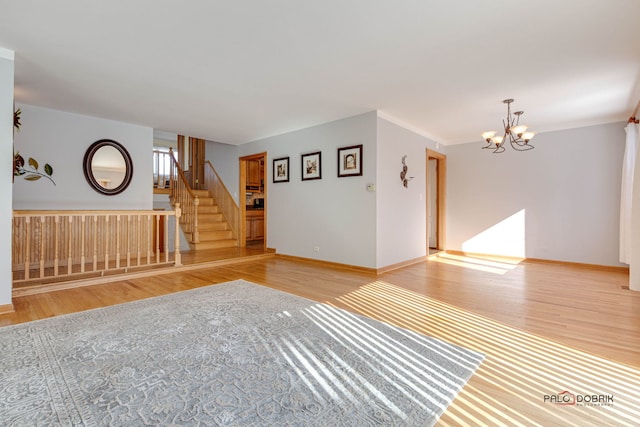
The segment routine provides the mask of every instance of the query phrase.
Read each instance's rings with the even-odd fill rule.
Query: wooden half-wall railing
[[[66,276],[70,278],[81,275],[125,272],[136,268],[181,265],[179,230],[178,222],[181,216],[180,205],[171,211],[13,211],[12,271],[14,284]],[[174,223],[174,246],[171,252],[169,246],[169,221]]]
[[[231,227],[234,239],[238,239],[240,234],[240,209],[221,179],[210,162],[206,160],[204,170],[204,179],[205,187],[214,198],[221,212]]]
[[[199,201],[197,195],[192,191],[184,174],[178,163],[173,155],[173,152],[170,148],[171,170],[170,174],[171,184],[170,201],[172,205],[179,203],[182,210],[182,214],[180,218],[180,222],[185,233],[190,233],[191,237],[191,243],[199,243],[198,220],[198,209]]]

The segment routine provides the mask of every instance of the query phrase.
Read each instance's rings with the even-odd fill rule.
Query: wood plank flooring
[[[628,285],[628,273],[590,269],[576,266],[505,262],[441,254],[425,262],[380,275],[278,257],[246,263],[134,279],[14,298],[15,313],[0,316],[2,326],[151,297],[237,279],[243,279],[342,308],[442,339],[486,354],[486,360],[437,423],[441,426],[517,425],[530,426],[636,426],[640,414],[640,294],[622,288]],[[609,402],[561,405],[547,401],[565,390],[583,400],[605,399]]]

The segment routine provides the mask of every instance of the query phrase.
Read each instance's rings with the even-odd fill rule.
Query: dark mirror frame
[[[121,193],[128,187],[131,182],[133,173],[133,165],[132,160],[127,150],[119,143],[110,139],[102,139],[93,143],[87,150],[84,156],[83,163],[83,169],[85,177],[94,190],[104,195],[116,195]],[[94,155],[99,149],[106,146],[114,147],[123,157],[126,169],[124,179],[120,185],[112,189],[107,189],[101,186],[94,176],[91,166]]]

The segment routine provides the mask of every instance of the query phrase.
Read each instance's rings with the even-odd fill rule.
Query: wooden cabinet
[[[249,160],[246,162],[247,168],[247,176],[246,185],[249,187],[260,187],[261,183],[260,164],[260,160]]]
[[[264,211],[260,210],[248,210],[246,216],[245,232],[246,240],[264,240]]]
[[[260,240],[264,239],[264,218],[262,217],[263,218],[258,218],[254,219],[253,224],[253,234],[254,240]]]

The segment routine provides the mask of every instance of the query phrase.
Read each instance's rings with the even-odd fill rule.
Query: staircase
[[[234,247],[238,246],[238,240],[233,238],[233,234],[229,224],[225,219],[214,199],[210,195],[208,190],[191,190],[198,198],[199,203],[197,213],[198,231],[197,242],[194,242],[195,238],[191,232],[185,232],[185,235],[193,250],[215,249],[220,248]]]
[[[192,189],[173,153],[171,148],[169,154],[170,163],[169,178],[170,202],[172,206],[181,206],[180,224],[186,238],[192,250],[227,248],[239,246],[238,236],[240,235],[239,209],[235,201],[222,182],[209,161],[205,162],[204,179],[203,185],[209,190],[198,190]]]

